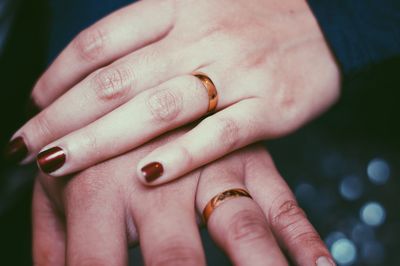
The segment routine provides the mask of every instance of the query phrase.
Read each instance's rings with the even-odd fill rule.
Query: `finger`
[[[139,162],[137,169],[138,176],[143,183],[150,185],[156,185],[167,182],[179,177],[188,172],[207,163],[215,160],[230,152],[263,138],[263,133],[258,126],[262,124],[262,118],[257,116],[258,109],[258,99],[248,99],[239,102],[203,120],[199,125],[183,136],[154,150]]]
[[[266,216],[273,232],[283,249],[287,251],[290,258],[294,261],[296,265],[335,265],[326,247],[316,231],[307,218],[305,214],[297,204],[293,195],[284,180],[277,171],[270,157],[263,148],[259,148],[255,154],[253,149],[251,155],[247,157],[246,170],[246,184],[253,197],[262,209]],[[326,262],[329,264],[318,264],[319,263]]]
[[[32,97],[35,103],[41,107],[46,107],[58,97],[70,88],[85,76],[96,69],[109,63],[131,52],[158,40],[167,34],[172,26],[172,5],[167,4],[167,2],[149,1],[139,1],[139,2],[128,6],[117,11],[96,23],[79,34],[66,48],[58,57],[38,81],[32,92]]]
[[[198,228],[196,221],[193,203],[194,197],[186,197],[187,193],[177,193],[172,195],[167,193],[168,197],[157,197],[157,192],[149,191],[153,196],[160,200],[154,203],[151,208],[143,209],[140,207],[134,207],[132,212],[139,231],[141,249],[144,259],[146,265],[206,265],[205,257]]]
[[[113,182],[108,182],[112,177],[101,183],[102,177],[95,171],[86,171],[77,176],[68,183],[64,197],[66,209],[67,231],[67,244],[66,255],[67,265],[127,265],[127,240],[125,224],[125,213],[120,195],[115,195],[115,190],[113,187]]]
[[[199,79],[191,75],[186,75],[175,78],[140,94],[129,102],[86,127],[76,131],[44,147],[38,157],[38,161],[42,170],[55,176],[62,176],[88,167],[103,160],[125,152],[163,133],[197,119],[207,112],[208,100],[208,95]],[[55,146],[61,148],[66,157],[65,163],[57,169],[52,168],[50,172],[47,166],[53,163],[45,158],[53,156],[46,151],[53,150]],[[140,130],[137,129],[140,124]]]
[[[186,69],[192,69],[196,67],[196,62],[202,62],[199,60],[177,62],[179,57],[185,57],[185,52],[180,50],[179,55],[176,49],[172,52],[165,52],[172,50],[166,47],[161,48],[164,44],[158,43],[146,47],[107,67],[96,72],[84,80],[31,120],[14,134],[13,139],[14,140],[21,136],[28,154],[24,159],[23,163],[30,162],[35,156],[39,149],[52,141],[65,135],[92,122],[122,104],[128,101],[143,90],[154,87],[173,77],[186,72]]]
[[[246,197],[236,197],[227,199],[214,209],[208,219],[207,227],[211,236],[216,242],[228,255],[234,265],[288,265],[276,242],[271,231],[269,230],[267,222],[264,215],[261,210],[254,201]],[[200,179],[197,192],[196,201],[199,212],[202,212],[207,204],[212,198],[220,193],[230,189],[237,188],[246,189],[242,181],[243,165],[236,160],[228,164],[225,157],[222,163],[214,163],[203,171]]]
[[[46,195],[38,181],[36,181],[34,187],[32,211],[33,223],[33,244],[32,242],[33,250],[33,257],[34,265],[41,265],[45,266],[58,265],[64,265],[65,251],[65,230],[64,225],[61,221],[59,216],[55,212],[52,205]]]

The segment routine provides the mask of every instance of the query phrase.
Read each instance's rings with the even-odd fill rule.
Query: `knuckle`
[[[151,257],[146,265],[153,266],[176,266],[183,265],[181,266],[192,265],[202,265],[203,258],[201,254],[194,249],[184,245],[175,244],[160,248],[157,250],[157,254]],[[173,243],[177,241],[175,241],[168,242]]]
[[[194,91],[206,91],[203,84],[200,80],[200,79],[196,77],[193,75],[187,75],[177,80],[177,83],[179,82],[179,84],[177,84],[180,88],[186,89],[189,88]]]
[[[289,120],[293,117],[296,110],[296,97],[293,92],[285,89],[281,91],[280,90],[278,105],[279,112],[283,113],[283,118],[285,118],[285,120]]]
[[[102,69],[95,74],[92,81],[93,83],[92,87],[94,88],[95,93],[99,99],[104,100],[120,100],[128,97],[129,92],[132,85],[133,80],[131,72],[127,65],[112,66]]]
[[[279,203],[274,204],[276,206],[272,206],[270,215],[271,221],[273,225],[279,225],[293,219],[294,218],[298,218],[299,216],[304,217],[305,215],[303,211],[298,205],[296,201],[292,199],[289,199]]]
[[[268,231],[266,222],[262,215],[260,215],[256,212],[248,210],[242,210],[234,215],[231,222],[228,226],[229,234],[233,241],[248,242],[253,242],[268,237]]]
[[[113,178],[108,179],[106,175],[110,174],[109,171],[105,171],[104,167],[93,166],[76,175],[74,178],[67,183],[63,195],[63,200],[66,204],[67,209],[71,208],[75,208],[78,206],[89,211],[98,205],[99,201],[101,201],[106,192],[115,188]]]
[[[290,236],[291,235],[295,236],[297,231],[301,230],[304,224],[304,220],[306,216],[304,212],[298,205],[296,201],[292,199],[286,200],[277,204],[271,208],[269,216],[272,225],[277,231],[281,233],[290,232]]]
[[[219,17],[215,19],[210,23],[202,24],[201,24],[198,30],[201,35],[199,36],[202,36],[206,38],[216,38],[221,41],[222,40],[228,38],[232,38],[232,21],[228,19],[220,17]]]
[[[238,143],[239,139],[239,130],[240,130],[237,124],[233,119],[229,118],[218,118],[215,122],[216,134],[217,138],[222,145],[226,151],[230,151],[236,147]]]
[[[318,245],[324,246],[321,239],[319,235],[314,231],[313,231],[308,230],[303,232],[295,234],[290,238],[289,238],[287,242],[290,243],[303,243],[309,246],[313,246]]]
[[[294,86],[289,85],[280,83],[275,86],[280,88],[276,93],[275,98],[272,104],[275,111],[274,114],[276,114],[273,127],[270,126],[269,128],[273,128],[277,135],[281,136],[286,135],[290,133],[297,128],[303,123],[305,122],[306,114],[301,112],[301,107],[299,104],[297,99],[299,98],[296,91],[291,88],[298,87],[298,85]]]
[[[32,105],[28,107],[32,109],[27,110],[35,113],[35,114],[40,112],[44,107],[44,106],[41,102],[41,101],[38,96],[40,94],[34,91],[33,91],[30,98],[31,104]],[[49,94],[47,94],[44,89],[44,95]]]
[[[72,44],[75,49],[80,57],[85,61],[91,62],[96,61],[103,57],[105,48],[106,40],[107,39],[104,30],[99,27],[93,27],[83,31],[74,39]]]
[[[52,122],[50,118],[52,116],[49,116],[47,111],[45,111],[38,114],[35,119],[34,126],[36,134],[40,136],[46,136],[47,140],[52,140],[56,138],[56,133],[53,127],[52,126]]]
[[[161,89],[163,90],[158,90],[154,92],[149,95],[146,101],[148,107],[151,115],[154,120],[160,122],[170,122],[174,120],[178,116],[182,109],[183,102],[182,98],[183,96],[179,93],[170,89]]]
[[[189,151],[188,146],[183,143],[181,143],[181,144],[177,146],[177,148],[179,152],[180,158],[183,158],[182,162],[181,160],[181,165],[186,169],[192,167],[195,163],[196,160],[195,159],[193,154]]]
[[[205,26],[207,27],[202,27],[200,28],[201,32],[201,36],[205,36],[207,38],[212,41],[216,40],[220,41],[224,39],[225,38],[227,34],[225,30],[224,32],[224,26],[222,23],[218,22],[217,22],[210,25]]]
[[[45,106],[42,103],[43,94],[44,95],[48,95],[50,94],[52,90],[50,86],[48,84],[49,80],[48,82],[46,75],[44,75],[37,81],[31,94],[31,99],[32,103],[34,106],[34,108],[38,108],[41,109]]]
[[[282,237],[285,243],[289,243],[293,244],[298,243],[306,244],[311,246],[314,245],[323,245],[319,235],[307,221],[305,212],[300,208],[295,200],[290,199],[280,203],[276,204],[275,210],[271,209],[270,220],[275,232]]]

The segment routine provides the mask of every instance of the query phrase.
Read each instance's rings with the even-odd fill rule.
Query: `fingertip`
[[[30,119],[37,115],[41,110],[41,109],[34,98],[32,97],[30,97],[25,107],[25,115],[27,119]]]
[[[43,149],[38,155],[36,160],[38,168],[44,173],[48,175],[55,176],[59,176],[58,170],[65,164],[66,160],[66,154],[65,150],[60,147],[56,146],[52,147]]]
[[[168,167],[169,163],[164,160],[154,160],[145,158],[143,161],[138,164],[137,171],[137,177],[139,178],[140,182],[147,186],[157,186],[169,182],[174,179],[171,175],[170,167]]]
[[[333,260],[330,257],[322,256],[320,257],[316,260],[316,266],[336,266],[336,265]]]
[[[151,184],[163,176],[164,172],[164,168],[162,163],[155,161],[152,162],[144,164],[144,166],[140,168],[140,174],[139,174],[145,182],[147,184]]]
[[[22,163],[25,160],[29,153],[29,151],[25,141],[23,137],[19,136],[10,140],[10,141],[6,146],[4,152],[3,150],[3,155],[6,160],[11,163],[16,164]]]
[[[193,170],[196,168],[192,153],[181,145],[175,142],[173,142],[157,148],[140,161],[137,168],[137,175],[142,183],[150,186],[154,186],[166,183],[176,179]]]

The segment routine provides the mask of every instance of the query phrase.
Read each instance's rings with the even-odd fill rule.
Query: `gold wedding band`
[[[203,211],[203,218],[206,224],[210,216],[214,209],[218,207],[221,204],[229,199],[235,198],[238,197],[247,197],[251,199],[252,199],[251,195],[244,189],[238,188],[234,188],[236,189],[230,189],[218,194],[211,199],[207,204]]]
[[[209,99],[209,103],[207,111],[207,113],[210,113],[215,111],[218,103],[218,93],[214,84],[212,81],[206,74],[198,72],[196,72],[192,74],[199,79],[202,83],[206,90],[208,94]]]

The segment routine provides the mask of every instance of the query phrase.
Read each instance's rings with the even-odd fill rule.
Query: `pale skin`
[[[13,138],[22,136],[30,152],[24,162],[32,161],[39,151],[58,146],[66,153],[66,162],[50,175],[61,176],[85,169],[97,163],[133,149],[161,134],[204,117],[208,103],[208,97],[200,81],[191,74],[195,71],[206,73],[215,84],[219,94],[217,110],[184,135],[155,149],[141,159],[130,174],[148,185],[156,185],[171,181],[197,168],[258,140],[281,137],[297,129],[332,106],[339,97],[340,74],[337,65],[305,0],[234,0],[184,0],[149,0],[136,3],[119,10],[98,22],[78,35],[60,55],[39,80],[33,90],[32,97],[39,107],[46,108],[16,132]],[[147,183],[141,169],[153,161],[161,163],[164,170],[161,176],[151,183]]]
[[[127,261],[127,246],[140,242],[147,265],[204,265],[205,261],[196,224],[196,215],[214,195],[229,188],[246,188],[255,199],[239,198],[230,200],[215,210],[208,223],[209,233],[236,265],[287,265],[282,249],[297,265],[315,265],[321,257],[331,258],[329,253],[316,232],[297,205],[291,192],[276,170],[269,155],[260,148],[251,147],[233,154],[186,176],[188,172],[258,140],[282,136],[296,129],[331,106],[339,96],[339,74],[336,64],[305,1],[218,0],[190,1],[167,0],[163,1],[147,0],[131,5],[112,14],[81,33],[61,54],[38,81],[32,93],[33,100],[44,110],[20,129],[13,137],[23,136],[30,152],[24,162],[32,161],[38,152],[57,145],[67,153],[66,163],[50,175],[61,176],[82,170],[79,174],[61,180],[42,175],[36,183],[34,197],[34,261],[38,265],[124,265]],[[195,70],[205,73],[214,81],[219,93],[218,110],[189,131],[167,140],[162,140],[108,161],[112,157],[125,153],[166,132],[199,119],[205,115],[208,103],[205,91],[198,79],[191,75]],[[162,162],[165,170],[162,176],[151,184],[157,185],[184,176],[179,180],[158,188],[148,188],[140,169],[152,161]]]
[[[176,181],[156,188],[151,188],[140,183],[137,178],[133,178],[130,170],[143,156],[155,148],[178,136],[174,135],[146,145],[136,150],[88,169],[69,179],[56,179],[43,175],[39,176],[35,186],[33,204],[33,252],[35,265],[126,265],[128,260],[127,247],[137,244],[139,240],[146,265],[205,265],[205,258],[198,230],[198,216],[211,198],[222,191],[233,188],[247,189],[254,199],[241,197],[228,200],[214,210],[208,221],[207,227],[212,238],[226,253],[235,265],[288,265],[283,250],[296,265],[314,265],[324,257],[330,261],[330,255],[317,233],[297,204],[290,190],[277,171],[268,153],[261,147],[250,147],[223,158]]]

